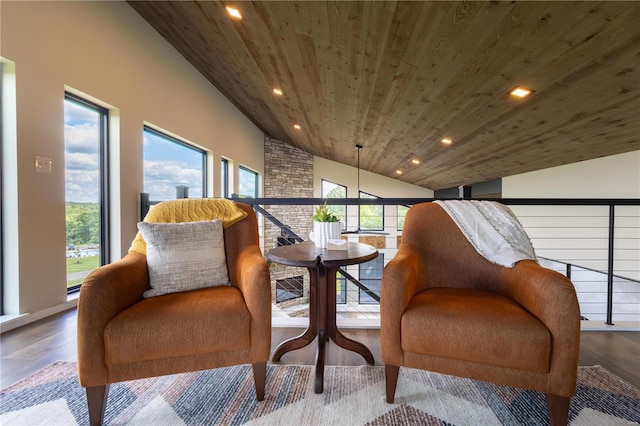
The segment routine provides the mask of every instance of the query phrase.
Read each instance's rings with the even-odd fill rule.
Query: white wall
[[[366,171],[360,170],[360,190],[383,198],[432,198],[434,193],[432,190]],[[321,180],[325,179],[337,184],[347,186],[347,198],[358,198],[358,172],[356,168],[319,157],[314,157],[314,197],[321,198]]]
[[[359,187],[361,191],[383,198],[432,198],[434,193],[432,190],[366,171],[360,169],[360,178]],[[347,198],[358,198],[358,169],[350,166],[319,157],[314,157],[314,197],[321,198],[321,181],[324,179],[347,187]],[[397,205],[385,205],[384,212],[385,229],[396,229],[398,210]],[[347,230],[357,229],[359,212],[358,206],[351,205],[347,207]],[[395,234],[388,236],[389,241],[395,238]],[[395,241],[390,247],[396,248]]]
[[[16,180],[6,181],[5,186],[17,185],[17,192],[5,191],[5,206],[10,206],[2,225],[20,238],[7,239],[5,249],[10,251],[5,286],[12,289],[5,301],[5,314],[32,313],[49,309],[66,301],[64,149],[63,101],[66,88],[89,96],[112,110],[112,152],[113,156],[111,197],[113,204],[112,240],[116,242],[112,255],[112,261],[125,254],[135,234],[139,216],[138,195],[143,189],[142,129],[144,123],[151,123],[213,152],[215,196],[220,195],[219,168],[220,155],[232,160],[236,175],[238,165],[243,164],[263,174],[263,134],[180,55],[125,2],[6,2],[1,3],[1,56],[15,64],[16,86],[16,136],[4,141],[6,153],[15,148],[16,154],[4,160],[17,162]],[[33,163],[36,155],[52,157],[54,171],[50,174],[35,174]]]
[[[604,272],[608,270],[609,206],[511,206],[531,238],[537,255]],[[503,197],[508,198],[640,198],[640,151],[626,153],[513,176],[502,179]],[[619,206],[615,208],[614,229],[613,271],[616,275],[634,280],[640,280],[640,206]],[[607,292],[606,276],[577,270],[572,276],[584,314],[591,319],[605,319]],[[614,321],[637,321],[640,316],[640,288],[637,283],[616,279],[614,283],[614,298],[613,315]]]
[[[531,172],[503,178],[502,183],[502,197],[508,198],[640,198],[640,150],[631,152]]]

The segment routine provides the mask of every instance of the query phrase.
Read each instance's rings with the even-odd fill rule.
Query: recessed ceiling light
[[[403,174],[402,170],[396,170],[396,174],[398,175],[402,175]]]
[[[277,88],[273,88],[273,93],[278,96],[282,96],[283,95],[283,91],[281,89]]]
[[[239,10],[236,8],[230,6],[226,6],[226,9],[229,15],[234,18],[237,19],[242,19],[242,16]]]
[[[420,165],[420,160],[418,159],[413,159],[411,160],[412,164],[418,165],[419,163]]]
[[[300,125],[296,123],[296,124],[293,125],[294,129],[299,130],[301,129],[301,125]]]
[[[443,138],[442,140],[441,138],[441,143],[446,144],[444,145],[449,145],[453,142],[452,139],[448,138]]]
[[[523,98],[531,94],[531,90],[523,87],[516,87],[510,91],[510,95],[515,96],[513,97]]]

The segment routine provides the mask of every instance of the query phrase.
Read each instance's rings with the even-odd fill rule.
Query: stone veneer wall
[[[314,164],[313,155],[281,141],[265,136],[264,151],[265,164],[264,169],[264,198],[313,198],[313,168]],[[312,220],[313,206],[298,205],[296,206],[263,206],[267,211],[283,223],[289,225],[292,230],[303,239],[307,239],[312,227]],[[300,275],[304,276],[304,295],[302,300],[298,299],[278,304],[280,308],[285,309],[303,303],[308,303],[309,281],[308,273],[305,268],[296,268],[279,265],[271,265],[272,292],[275,303],[276,287],[276,280]],[[280,230],[269,221],[264,220],[264,248],[265,252],[277,245],[277,237],[281,236]],[[305,310],[299,314],[307,314]],[[294,316],[293,312],[289,314]]]

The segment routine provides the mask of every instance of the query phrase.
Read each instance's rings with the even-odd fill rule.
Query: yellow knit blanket
[[[146,215],[144,219],[145,222],[151,222],[172,223],[219,219],[223,220],[223,227],[226,228],[246,217],[247,213],[236,206],[234,202],[224,199],[203,198],[199,199],[181,199],[162,202],[152,207]],[[146,255],[146,244],[140,232],[138,232],[128,252],[136,252]]]

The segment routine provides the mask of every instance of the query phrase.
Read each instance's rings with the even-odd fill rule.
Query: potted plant
[[[329,210],[325,202],[324,204],[316,209],[312,217],[314,225],[313,230],[310,234],[310,238],[318,248],[327,248],[328,241],[332,239],[339,239],[341,234],[342,227],[336,215]]]
[[[312,216],[312,219],[317,222],[338,222],[338,218],[328,208],[325,201],[323,205],[317,208]]]

